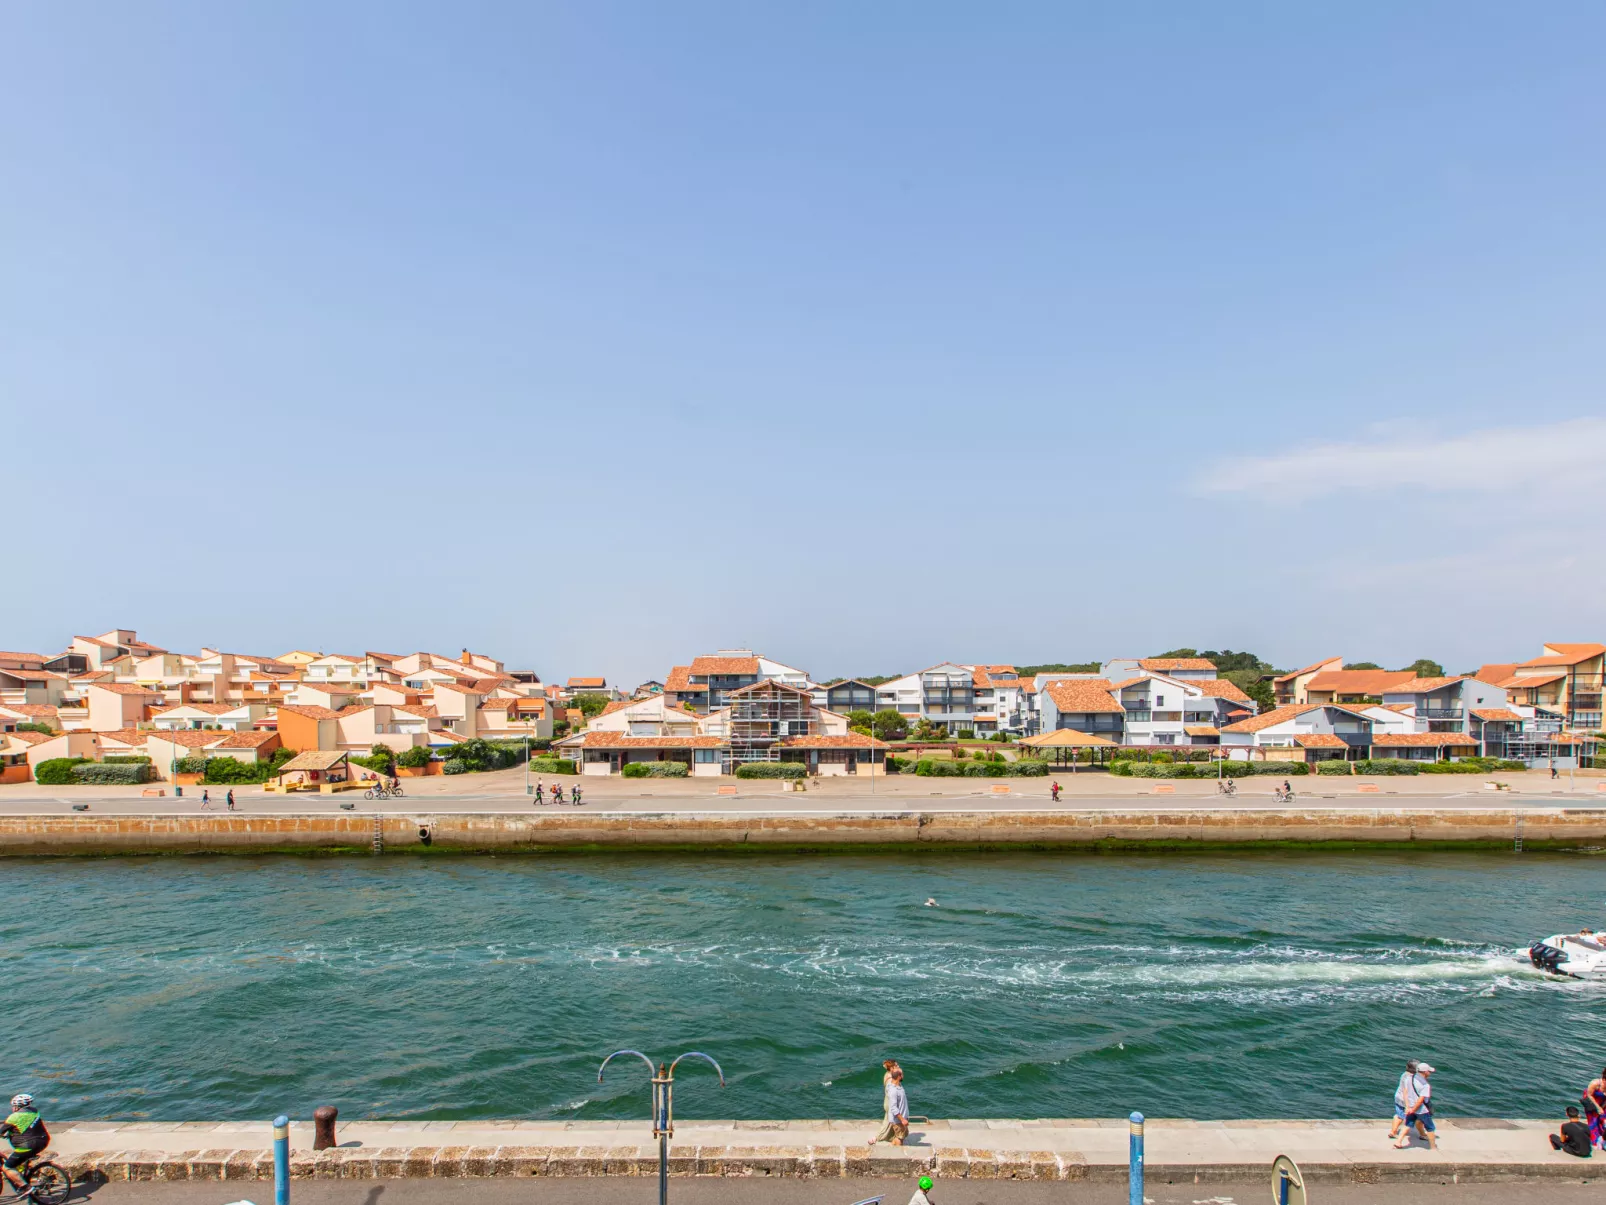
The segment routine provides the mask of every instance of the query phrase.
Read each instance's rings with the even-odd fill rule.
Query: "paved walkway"
[[[1129,1130],[1126,1120],[1031,1120],[954,1119],[915,1123],[907,1147],[865,1146],[878,1125],[872,1120],[688,1121],[678,1122],[672,1152],[679,1172],[779,1160],[782,1174],[790,1160],[846,1162],[845,1175],[868,1158],[870,1174],[897,1174],[902,1165],[924,1161],[943,1174],[965,1176],[981,1168],[1045,1166],[1018,1178],[1065,1179],[1067,1169],[1126,1168]],[[1576,1170],[1580,1162],[1551,1150],[1546,1139],[1555,1122],[1465,1118],[1440,1120],[1440,1149],[1395,1150],[1386,1136],[1389,1120],[1207,1121],[1157,1119],[1146,1124],[1146,1160],[1150,1167],[1239,1168],[1268,1165],[1280,1152],[1312,1167],[1468,1167]],[[419,1148],[456,1152],[464,1160],[470,1150],[540,1149],[567,1154],[575,1169],[557,1174],[601,1174],[603,1169],[656,1160],[656,1149],[647,1122],[357,1121],[337,1127],[343,1152],[388,1153],[401,1164]],[[235,1123],[135,1123],[89,1122],[53,1125],[54,1147],[63,1154],[82,1156],[94,1152],[267,1152],[272,1142],[268,1121]],[[309,1152],[313,1138],[310,1122],[292,1125],[292,1148]],[[590,1159],[598,1170],[580,1170]]]

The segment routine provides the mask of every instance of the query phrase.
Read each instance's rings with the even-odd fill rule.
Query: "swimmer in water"
[[[925,902],[924,906],[930,907],[934,907],[938,906],[934,897],[929,897]]]

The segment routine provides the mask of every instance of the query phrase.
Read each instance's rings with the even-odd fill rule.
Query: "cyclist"
[[[932,1179],[928,1176],[921,1176],[918,1181],[916,1190],[908,1205],[932,1205],[930,1194],[934,1187]]]
[[[10,1104],[12,1112],[0,1125],[0,1136],[7,1139],[13,1151],[4,1158],[0,1173],[19,1193],[27,1187],[25,1166],[48,1146],[50,1137],[32,1095],[20,1093],[11,1098]]]

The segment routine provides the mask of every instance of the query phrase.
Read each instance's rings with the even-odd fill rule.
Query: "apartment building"
[[[1606,666],[1606,645],[1595,643],[1544,643],[1541,656],[1521,663],[1485,664],[1476,675],[1506,689],[1512,702],[1536,709],[1536,722],[1572,731],[1588,732],[1602,729],[1603,670]]]
[[[726,649],[713,655],[695,657],[688,666],[673,666],[664,685],[664,694],[674,705],[704,715],[724,707],[733,692],[763,681],[777,681],[802,689],[810,689],[812,685],[806,672],[746,649]]]

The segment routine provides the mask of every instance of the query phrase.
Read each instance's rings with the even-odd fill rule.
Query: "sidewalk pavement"
[[[907,1146],[867,1145],[879,1122],[872,1120],[719,1121],[680,1122],[671,1146],[671,1172],[677,1174],[831,1176],[906,1175],[925,1169],[946,1177],[1053,1180],[1114,1179],[1126,1175],[1129,1125],[1125,1119],[1063,1120],[954,1119],[915,1123]],[[1279,1154],[1288,1154],[1315,1178],[1363,1184],[1380,1180],[1534,1178],[1578,1176],[1592,1165],[1551,1150],[1546,1137],[1556,1123],[1534,1120],[1440,1119],[1440,1149],[1395,1150],[1386,1135],[1390,1120],[1152,1120],[1146,1123],[1146,1163],[1152,1176],[1217,1182],[1262,1170]],[[295,1122],[290,1135],[296,1175],[349,1178],[514,1175],[648,1175],[656,1172],[657,1148],[646,1121],[532,1122],[510,1121],[358,1121],[338,1126],[339,1149],[313,1157],[311,1123]],[[53,1149],[83,1173],[117,1179],[251,1179],[271,1175],[271,1129],[268,1121],[224,1123],[84,1122],[53,1125]]]

